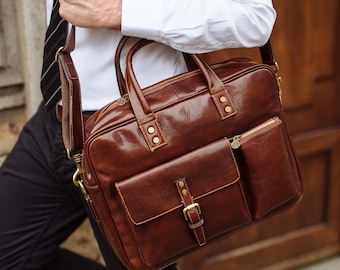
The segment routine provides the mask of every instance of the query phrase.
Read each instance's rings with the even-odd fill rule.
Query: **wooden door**
[[[340,245],[339,206],[340,172],[340,70],[340,1],[334,0],[321,1],[295,0],[275,0],[274,4],[278,15],[272,38],[282,78],[283,102],[287,120],[300,159],[305,181],[305,195],[298,205],[285,212],[240,232],[218,243],[207,247],[185,258],[180,262],[181,270],[221,270],[294,269],[299,265],[339,253]],[[212,62],[235,55],[235,51],[229,50],[208,55],[208,59]],[[252,57],[257,51],[246,50]]]

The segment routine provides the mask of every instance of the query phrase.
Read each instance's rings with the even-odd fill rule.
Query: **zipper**
[[[152,85],[143,89],[144,96],[145,95],[146,95],[159,91],[159,89],[164,87],[177,81],[181,81],[183,77],[187,77],[189,72],[191,75],[189,76],[194,76],[200,73],[202,71],[198,70],[194,70],[192,71],[176,75],[172,79],[166,80],[163,82],[159,82],[156,87]],[[256,63],[246,58],[235,58],[222,63],[217,63],[211,66],[213,69],[217,69],[221,66],[225,66],[229,64],[247,62],[252,63]],[[112,105],[121,107],[122,106],[129,102],[129,97],[127,93],[121,97],[114,101],[108,108],[112,109]],[[247,68],[251,68],[253,66],[251,66]],[[229,78],[228,82],[231,79]]]
[[[187,73],[191,73],[190,77],[192,77],[202,72],[198,69],[192,71],[179,74],[170,79],[163,81],[157,83],[155,88],[155,85],[151,85],[143,89],[142,88],[144,95],[146,95],[151,94],[158,91],[162,88],[166,86],[177,82],[182,81],[183,78],[189,78]],[[224,62],[211,65],[211,68],[214,70],[227,65],[237,63],[247,63],[254,64],[256,63],[246,58],[235,58]],[[124,94],[123,96],[117,99],[115,103],[119,106],[124,106],[129,100],[128,94]]]
[[[124,94],[123,96],[117,99],[111,103],[105,106],[101,109],[99,114],[98,115],[97,119],[101,117],[105,112],[114,108],[124,106],[128,101],[129,103],[129,98],[128,94]]]
[[[277,117],[274,117],[253,128],[239,135],[236,135],[229,139],[228,139],[230,143],[231,148],[235,150],[241,147],[241,143],[243,143],[247,140],[248,140],[257,135],[269,130],[270,129],[275,126],[279,125],[282,121]]]
[[[116,100],[117,105],[120,106],[124,106],[129,100],[129,96],[128,94],[124,94],[124,95]]]

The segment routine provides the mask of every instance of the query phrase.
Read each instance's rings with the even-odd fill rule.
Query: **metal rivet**
[[[179,182],[179,187],[183,188],[184,186],[184,182],[182,181]]]
[[[225,103],[227,100],[225,96],[221,96],[219,100],[220,100],[221,103]]]
[[[155,132],[155,128],[151,126],[151,128],[150,126],[147,130],[149,134],[154,134]]]
[[[160,138],[156,136],[157,137],[155,137],[152,139],[153,143],[158,144],[160,143]]]
[[[233,109],[229,106],[226,106],[225,108],[225,112],[230,113],[232,110]]]
[[[185,188],[184,190],[183,188],[182,193],[185,197],[186,196],[188,192]]]

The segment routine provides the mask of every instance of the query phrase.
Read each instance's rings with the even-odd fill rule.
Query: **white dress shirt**
[[[161,80],[183,72],[187,69],[180,51],[192,53],[201,53],[235,47],[255,47],[263,45],[269,39],[276,16],[271,0],[135,0],[122,0],[122,31],[107,29],[94,29],[76,28],[76,47],[72,55],[80,80],[82,93],[83,110],[95,110],[120,97],[115,76],[114,58],[116,47],[123,34],[128,36],[151,39],[160,42],[149,45],[136,54],[133,64],[136,75],[141,87],[145,87]],[[53,0],[46,0],[47,5],[48,23]],[[122,55],[121,68],[125,69],[124,60],[128,46]]]

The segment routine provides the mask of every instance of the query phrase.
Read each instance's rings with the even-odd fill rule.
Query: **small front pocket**
[[[278,117],[274,117],[254,128],[238,136],[234,136],[230,141],[238,163],[241,169],[241,180],[247,195],[248,204],[252,214],[255,219],[259,219],[295,204],[300,198],[302,194],[302,188],[295,158],[289,139],[282,122]]]
[[[154,266],[178,254],[182,254],[198,246],[193,227],[198,226],[204,230],[204,235],[207,242],[214,238],[232,231],[251,222],[250,214],[245,200],[245,196],[240,183],[240,173],[233,152],[227,139],[222,139],[178,158],[115,184],[120,197],[140,252],[142,260],[149,266]],[[193,208],[200,210],[200,224],[190,224],[186,219],[186,213],[183,201],[178,186],[182,184],[181,179],[185,182],[189,190],[193,204],[187,207],[188,212]]]

